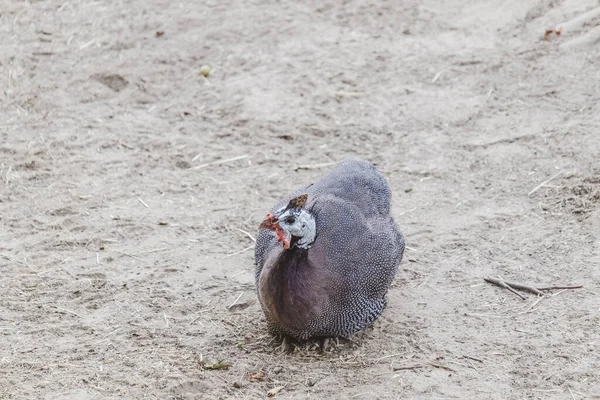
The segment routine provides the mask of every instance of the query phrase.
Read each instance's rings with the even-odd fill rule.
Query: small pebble
[[[204,76],[204,77],[208,77],[210,75],[211,71],[211,67],[207,65],[202,65],[200,69],[200,74]]]

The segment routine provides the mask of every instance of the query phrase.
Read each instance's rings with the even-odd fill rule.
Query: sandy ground
[[[296,399],[571,399],[600,398],[600,68],[600,47],[587,39],[598,20],[543,37],[545,30],[597,6],[593,0],[307,1],[168,1],[162,0],[76,1],[3,1],[0,12],[0,399],[264,399],[270,389],[280,388],[277,398]],[[322,355],[308,345],[283,355],[268,333],[254,293],[252,235],[267,209],[291,189],[311,182],[337,161],[355,155],[376,163],[389,179],[394,193],[393,213],[409,245],[384,313],[373,327]],[[526,293],[526,300],[482,281],[486,275],[541,285],[583,284],[584,289],[557,291],[543,299]],[[197,73],[204,63],[214,68],[207,80]],[[226,369],[208,369],[221,360],[232,365]]]

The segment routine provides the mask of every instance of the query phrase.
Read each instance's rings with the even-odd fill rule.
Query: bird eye
[[[296,220],[294,217],[289,217],[284,221],[288,224],[294,224]]]

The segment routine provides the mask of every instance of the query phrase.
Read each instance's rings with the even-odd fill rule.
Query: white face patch
[[[314,218],[310,213],[303,209],[299,211],[291,209],[287,211],[277,217],[281,228],[292,235],[300,238],[297,243],[297,246],[301,248],[309,248],[314,241],[316,234],[316,223]]]

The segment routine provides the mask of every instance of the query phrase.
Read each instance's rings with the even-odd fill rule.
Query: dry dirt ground
[[[1,399],[262,399],[275,387],[285,399],[600,399],[600,50],[593,38],[600,20],[593,18],[542,38],[546,30],[596,7],[596,0],[294,1],[4,0],[0,5],[0,389]],[[389,179],[394,194],[393,213],[409,245],[383,315],[373,327],[321,355],[310,344],[283,355],[268,333],[254,292],[252,236],[265,212],[281,195],[313,180],[347,155],[374,161]],[[482,281],[487,275],[542,285],[582,284],[583,290],[552,291],[552,297],[518,296]],[[197,73],[204,63],[214,68],[207,80]],[[209,369],[221,360],[229,368]]]

